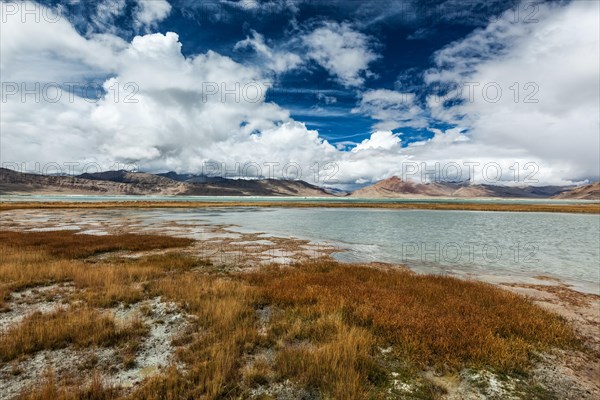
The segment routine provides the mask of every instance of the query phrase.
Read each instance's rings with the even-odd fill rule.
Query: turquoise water
[[[1,195],[0,201],[6,202],[27,201],[48,201],[81,202],[124,201],[154,201],[177,202],[240,202],[288,202],[292,201],[313,202],[322,202],[322,201],[351,204],[364,203],[462,203],[472,203],[491,204],[495,203],[508,204],[578,204],[593,203],[598,201],[582,200],[533,199],[483,198],[415,198],[389,199],[372,199],[341,197],[289,197],[233,196],[151,196],[145,195],[141,196],[113,195],[27,195]]]
[[[600,215],[586,215],[559,213],[532,213],[369,209],[351,208],[340,209],[318,208],[311,209],[250,207],[227,209],[166,209],[150,210],[120,209],[116,215],[127,215],[142,219],[149,224],[167,221],[194,223],[234,224],[233,231],[260,232],[275,236],[290,236],[309,239],[316,243],[333,244],[340,250],[334,256],[342,261],[357,262],[375,261],[407,264],[418,272],[483,276],[492,275],[511,278],[520,277],[547,276],[554,277],[589,292],[598,293],[600,289]]]
[[[331,209],[304,210],[292,209],[258,210],[250,213],[223,212],[218,216],[212,216],[211,220],[223,223],[235,223],[245,227],[274,234],[296,235],[314,240],[328,240],[348,245],[348,250],[338,257],[350,261],[370,261],[405,262],[422,270],[435,269],[436,264],[442,267],[462,267],[478,272],[492,272],[499,269],[509,272],[533,274],[553,274],[557,276],[598,283],[600,271],[600,216],[545,213],[500,213],[461,211]]]

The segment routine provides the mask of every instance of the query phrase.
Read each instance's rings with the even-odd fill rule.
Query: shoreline
[[[416,202],[391,203],[387,202],[351,203],[343,203],[327,201],[248,201],[192,201],[180,202],[170,201],[132,200],[130,201],[92,201],[88,202],[44,201],[0,202],[0,212],[21,209],[85,209],[118,208],[246,208],[254,207],[269,208],[359,208],[382,209],[416,210],[477,211],[506,212],[545,212],[591,214],[600,214],[600,203],[582,204],[513,204],[491,203],[444,203]]]

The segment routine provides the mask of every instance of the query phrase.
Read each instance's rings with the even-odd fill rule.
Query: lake
[[[230,230],[248,233],[263,232],[273,236],[294,237],[335,246],[340,250],[333,255],[336,259],[349,262],[378,262],[403,263],[420,272],[450,274],[513,280],[519,278],[546,276],[557,278],[586,292],[599,293],[600,286],[600,214],[537,213],[374,209],[348,208],[265,208],[259,207],[159,209],[116,209],[86,210],[84,216],[106,220],[128,218],[143,221],[145,226],[159,225],[169,221],[190,224],[234,224]],[[31,210],[26,219],[33,221],[33,215],[42,214],[42,210]],[[43,210],[45,214],[59,211]]]
[[[341,251],[335,255],[339,260],[355,262],[379,261],[383,262],[404,263],[421,272],[490,274],[535,276],[550,275],[597,291],[600,280],[600,216],[556,213],[532,213],[408,210],[349,209],[273,209],[253,208],[248,209],[194,210],[161,210],[159,218],[183,218],[187,220],[199,219],[219,224],[237,224],[239,230],[267,232],[273,235],[292,236],[337,244]]]

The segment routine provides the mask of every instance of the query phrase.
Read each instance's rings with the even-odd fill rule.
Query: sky
[[[200,173],[242,178],[267,177],[304,180],[321,185],[353,188],[393,176],[419,181],[470,181],[474,183],[554,185],[579,184],[600,178],[600,72],[599,1],[592,0],[539,2],[495,0],[392,0],[388,1],[246,0],[127,0],[14,2],[1,0],[0,69],[2,88],[0,107],[0,154],[2,166],[37,173],[75,173],[124,168],[150,172]]]

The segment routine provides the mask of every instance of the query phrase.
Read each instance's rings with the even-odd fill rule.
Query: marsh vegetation
[[[520,398],[554,398],[552,392],[539,385],[529,371],[541,355],[558,349],[577,350],[584,346],[568,321],[535,305],[531,300],[488,284],[442,276],[419,275],[405,269],[381,265],[348,265],[321,258],[294,264],[245,269],[225,269],[188,251],[193,240],[163,236],[129,234],[100,236],[82,235],[68,231],[34,232],[0,232],[0,297],[5,317],[17,308],[26,310],[3,329],[0,341],[0,378],[5,386],[30,374],[30,384],[13,385],[11,395],[25,399],[102,399],[333,398],[337,399],[392,398],[437,399],[452,395],[438,377],[451,377],[467,384],[466,390]],[[147,362],[141,354],[151,333],[160,325],[171,326],[175,320],[185,320],[168,339],[168,354],[126,385],[114,377]],[[50,362],[33,372],[28,370],[37,354],[57,355],[66,350],[83,354],[76,363]],[[173,310],[157,317],[157,304],[172,304]],[[489,387],[490,378],[500,382],[501,391]],[[29,308],[18,305],[44,303],[47,307]]]

